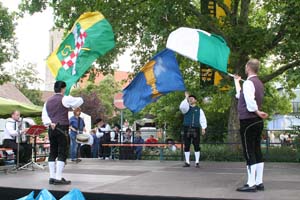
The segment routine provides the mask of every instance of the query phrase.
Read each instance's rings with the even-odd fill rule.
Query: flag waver
[[[227,67],[230,50],[225,41],[222,37],[214,34],[211,34],[207,32],[202,30],[183,27],[181,27],[172,32],[169,36],[167,42],[166,47],[178,53],[191,59],[213,67],[213,68],[222,72],[227,73]]]
[[[165,49],[157,54],[148,62],[142,67],[140,71],[137,75],[131,82],[123,91],[123,95],[124,105],[130,110],[135,113],[139,111],[145,107],[148,103],[154,102],[163,95],[173,91],[185,91],[184,83],[174,52],[168,49]]]
[[[88,12],[81,15],[76,21],[73,26],[71,30],[62,42],[52,54],[47,58],[47,64],[52,74],[57,80],[61,80],[66,82],[67,86],[66,94],[68,94],[72,85],[78,81],[86,71],[90,68],[92,64],[98,57],[102,56],[110,50],[115,46],[114,38],[114,34],[111,26],[109,23],[100,12]]]

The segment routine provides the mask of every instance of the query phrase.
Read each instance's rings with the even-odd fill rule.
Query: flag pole
[[[228,75],[233,78],[234,78],[236,77],[232,74],[228,72],[227,71],[227,75]],[[246,80],[242,79],[240,79],[244,82]]]

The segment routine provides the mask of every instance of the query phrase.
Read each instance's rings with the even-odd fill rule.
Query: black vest
[[[259,116],[254,112],[249,112],[247,109],[247,107],[243,91],[241,89],[240,97],[238,103],[238,107],[239,119],[246,119],[255,118]],[[264,94],[264,88],[263,83],[259,80],[257,76],[253,76],[255,77],[251,77],[249,80],[253,82],[255,89],[255,99],[259,110],[261,110]]]
[[[58,123],[61,125],[69,125],[68,112],[68,108],[64,107],[62,103],[62,101],[63,95],[59,94],[55,94],[47,100],[46,107],[47,112],[49,117],[53,123]]]

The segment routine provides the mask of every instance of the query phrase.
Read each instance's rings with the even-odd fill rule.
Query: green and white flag
[[[71,86],[78,81],[91,66],[94,61],[99,57],[104,55],[115,46],[114,35],[111,25],[109,23],[100,12],[88,12],[83,14],[77,19],[69,33],[55,51],[49,56],[47,60],[47,64],[51,72],[56,79],[57,80],[65,81],[67,85],[66,95],[68,95],[70,90]]]
[[[199,29],[195,29],[183,27],[181,27],[170,33],[168,38],[166,47],[176,52],[193,60],[198,61],[202,63],[210,66],[217,70],[222,72],[227,73],[227,67],[230,50],[225,41],[222,37],[214,34],[211,34],[205,31]]]

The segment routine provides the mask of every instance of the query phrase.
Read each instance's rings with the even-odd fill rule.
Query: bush
[[[263,155],[266,161],[271,162],[296,162],[298,161],[297,156],[297,150],[291,147],[283,146],[281,147],[271,147],[268,149],[268,153],[265,149],[263,152]]]
[[[230,145],[226,144],[201,144],[201,154],[200,159],[203,161],[222,161],[241,162],[245,162],[243,154],[242,149],[233,150]],[[266,162],[298,162],[300,157],[300,151],[290,146],[284,146],[280,147],[276,147],[262,148],[263,156]],[[181,154],[181,149],[178,149],[174,152],[169,150],[165,148],[163,151],[163,160],[181,160],[182,155]],[[143,160],[160,160],[160,152],[159,147],[153,150],[147,149],[143,151]],[[194,161],[193,148],[191,148],[191,155],[190,157],[191,161]]]
[[[230,147],[229,145],[221,144],[215,144],[213,145],[201,145],[201,160],[212,161],[244,161],[244,159],[241,151],[233,151]]]

